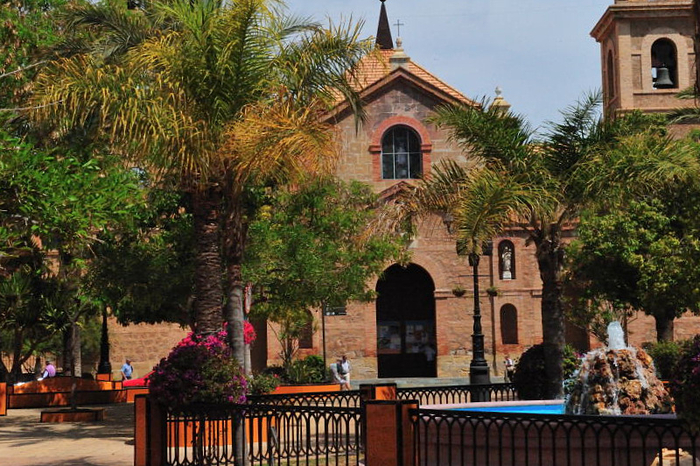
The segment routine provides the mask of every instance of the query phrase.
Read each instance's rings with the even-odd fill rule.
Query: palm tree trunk
[[[227,328],[227,336],[232,355],[243,368],[245,364],[244,319],[243,298],[245,289],[241,269],[245,239],[247,230],[239,197],[229,190],[232,195],[227,199],[228,203],[225,214],[223,231],[225,231],[223,246],[226,266],[225,287],[227,298],[224,311]],[[246,452],[246,442],[244,424],[238,415],[234,424],[235,450],[235,463],[245,466],[248,464],[248,456]]]
[[[565,324],[562,299],[563,291],[562,283],[563,261],[564,253],[561,243],[561,232],[558,225],[551,225],[549,232],[542,234],[535,242],[537,248],[536,252],[540,274],[543,283],[541,309],[546,377],[547,385],[545,392],[547,399],[557,399],[563,397],[563,351],[565,343]]]
[[[200,335],[205,335],[217,332],[221,328],[223,292],[222,283],[222,267],[220,245],[219,213],[221,195],[218,187],[194,192],[193,213],[196,242],[195,277],[195,290],[196,298],[194,303],[195,323],[195,332]]]
[[[243,300],[245,285],[243,281],[241,264],[242,264],[244,246],[247,230],[241,206],[239,204],[237,196],[231,196],[224,221],[224,253],[226,265],[226,278],[225,287],[227,299],[225,309],[228,339],[234,357],[243,367],[245,360],[244,327],[244,317]]]
[[[243,368],[245,361],[244,326],[243,297],[244,291],[243,281],[239,280],[228,281],[227,286],[227,300],[225,308],[225,314],[227,325],[227,333],[229,344],[232,349],[233,356]],[[228,267],[228,275],[237,274],[240,276],[240,265],[233,265]]]

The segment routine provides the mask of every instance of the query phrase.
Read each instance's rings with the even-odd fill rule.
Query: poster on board
[[[378,339],[377,350],[379,354],[397,354],[401,352],[401,329],[400,322],[396,321],[387,321],[383,322],[379,322],[377,328],[377,337]]]

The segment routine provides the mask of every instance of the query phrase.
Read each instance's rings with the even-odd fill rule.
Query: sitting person
[[[54,377],[56,376],[56,369],[51,360],[47,360],[46,365],[43,372],[40,380],[42,379]]]

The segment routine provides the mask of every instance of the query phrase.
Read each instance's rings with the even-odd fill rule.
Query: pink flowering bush
[[[670,384],[670,390],[675,402],[676,411],[679,416],[686,421],[693,432],[700,432],[700,399],[697,394],[700,394],[700,335],[696,335],[682,350],[680,359],[675,369],[674,376]]]
[[[248,386],[246,379],[241,372],[239,364],[231,355],[231,351],[226,342],[226,333],[223,331],[206,337],[190,334],[177,345],[166,358],[161,360],[150,377],[150,393],[156,401],[163,405],[175,408],[184,407],[193,403],[245,403]]]
[[[246,320],[244,323],[244,343],[248,345],[252,344],[255,340],[257,336],[256,332],[253,326],[250,322]]]

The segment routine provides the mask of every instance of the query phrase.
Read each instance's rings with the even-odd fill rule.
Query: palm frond
[[[60,132],[79,125],[97,114],[101,126],[115,144],[128,149],[132,156],[139,158],[156,156],[154,163],[163,170],[169,170],[176,166],[190,177],[194,174],[202,175],[207,172],[209,161],[205,155],[211,151],[213,138],[205,122],[197,118],[186,95],[176,84],[163,80],[161,76],[146,76],[136,68],[129,69],[117,66],[105,66],[97,62],[90,56],[79,56],[69,59],[59,60],[38,77],[38,86],[34,97],[40,106],[31,116],[39,121],[55,121]]]
[[[604,135],[600,106],[602,102],[602,95],[599,91],[587,94],[575,104],[562,111],[563,120],[559,123],[548,123],[549,129],[546,135],[546,143],[544,147],[547,153],[546,162],[547,168],[557,177],[567,177],[590,149],[600,142]]]
[[[416,215],[421,216],[432,213],[446,213],[454,210],[462,192],[466,189],[474,176],[474,172],[484,168],[476,159],[471,159],[463,165],[451,160],[444,160],[432,167],[430,175],[419,181],[415,189],[405,201],[406,208]]]
[[[275,61],[276,79],[287,87],[292,95],[302,102],[319,98],[329,106],[334,104],[339,94],[347,100],[359,118],[363,118],[361,101],[357,89],[359,90],[357,70],[362,60],[373,48],[372,41],[360,39],[363,22],[354,22],[350,20],[336,24],[331,22],[325,27],[310,28],[297,35],[296,40],[282,42],[280,52]]]
[[[501,233],[507,226],[520,223],[529,223],[534,212],[544,212],[552,205],[551,194],[545,187],[534,185],[524,178],[515,177],[503,172],[485,169],[477,172],[468,188],[461,193],[453,215],[459,243],[466,245],[466,252],[481,253],[481,248],[487,241]]]
[[[690,87],[684,89],[677,93],[676,96],[677,98],[686,100],[689,99],[697,99],[699,96],[697,90],[694,86],[690,86]]]
[[[78,37],[72,37],[69,42],[63,43],[62,48],[70,53],[82,52],[94,54],[109,62],[121,56],[130,49],[140,44],[158,32],[158,26],[153,21],[152,17],[128,9],[125,1],[104,1],[97,3],[88,2],[76,5],[67,12],[67,28],[74,31],[87,30],[94,36],[91,41],[82,40]]]
[[[660,137],[657,132],[651,131],[624,137],[614,147],[599,151],[593,159],[581,168],[588,172],[581,177],[587,180],[588,198],[606,198],[610,201],[627,199],[665,188],[677,182],[685,182],[700,177],[700,160],[694,145],[684,140],[676,140],[669,136]]]
[[[454,105],[437,108],[435,116],[430,120],[440,127],[446,127],[450,133],[450,139],[456,143],[471,155],[483,158],[486,164],[494,163],[503,165],[513,172],[525,172],[532,169],[532,164],[538,159],[533,132],[522,116],[506,113],[495,107],[488,105],[488,101],[482,100],[481,105],[477,107],[464,105]]]
[[[700,121],[700,107],[693,107],[691,108],[678,108],[669,113],[668,117],[670,124],[683,123],[696,123]]]
[[[251,105],[244,110],[240,118],[228,127],[224,136],[225,141],[220,152],[221,157],[235,176],[235,182],[241,184],[252,182],[257,184],[299,182],[307,176],[332,173],[338,157],[337,136],[332,126],[318,120],[321,103],[302,106],[279,90],[280,97],[276,102],[261,101]]]

